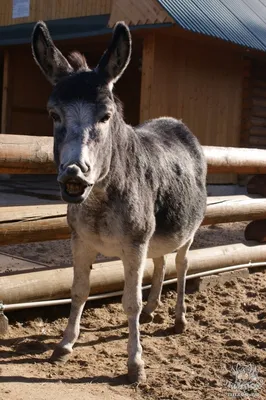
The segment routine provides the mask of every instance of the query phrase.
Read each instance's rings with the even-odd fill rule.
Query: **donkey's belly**
[[[186,239],[178,236],[179,235],[164,236],[154,235],[150,241],[149,245],[148,254],[148,258],[157,258],[172,252],[183,245],[187,240],[187,237]]]
[[[125,238],[117,237],[114,235],[110,236],[100,235],[96,235],[91,232],[84,230],[83,232],[79,231],[84,241],[88,243],[88,245],[95,249],[100,253],[108,257],[117,257],[121,258],[123,249],[124,251],[128,245],[130,247],[130,241]],[[178,235],[164,236],[154,235],[151,239],[149,243],[148,254],[147,258],[157,258],[162,256],[175,250],[180,247],[186,242],[187,238],[186,239],[176,236]]]

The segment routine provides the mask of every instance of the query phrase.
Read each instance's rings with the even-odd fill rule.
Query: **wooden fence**
[[[69,238],[70,233],[66,220],[67,205],[63,204],[51,205],[0,207],[0,245]],[[35,137],[0,134],[0,173],[21,174],[52,174],[56,173],[52,155],[53,139],[49,137]],[[253,194],[233,196],[208,197],[206,214],[202,225],[243,221],[252,221],[252,225],[257,221],[265,226],[266,216],[266,196],[260,195],[266,192],[251,185]],[[208,165],[208,173],[233,173],[253,175],[261,174],[262,178],[266,172],[266,150],[238,148],[227,148],[204,146],[204,151]],[[224,266],[253,262],[266,261],[266,246],[252,242],[249,246],[242,243],[191,251],[192,268],[201,270],[218,269]],[[4,299],[6,303],[13,301],[20,278],[17,276],[0,278],[9,281],[8,285],[0,285],[0,299]],[[63,292],[67,296],[69,291],[72,273],[67,268],[56,272],[46,271],[39,272],[42,286],[51,275],[59,275],[61,283],[68,287]],[[27,290],[27,281],[30,285],[39,281],[35,272],[34,278],[25,278],[20,285],[24,295],[20,296],[19,301],[32,301],[31,290]],[[102,273],[98,272],[92,275],[99,276],[93,284],[95,293],[112,290],[118,286],[110,283],[106,274],[104,280],[105,284],[98,287],[96,282],[102,282]],[[117,280],[123,283],[121,261],[103,263],[105,273],[112,264],[112,275],[115,276],[113,262],[119,270]],[[150,281],[150,273],[151,263],[148,259],[145,282]],[[169,255],[171,261],[168,267],[168,278],[173,275],[172,256]],[[62,289],[59,293],[53,293],[53,298],[62,297]],[[41,294],[37,299],[46,297]],[[38,291],[34,290],[35,296]],[[12,287],[14,288],[12,297]]]

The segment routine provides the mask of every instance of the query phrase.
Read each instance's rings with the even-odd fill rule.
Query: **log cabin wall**
[[[93,15],[111,14],[112,0],[30,0],[30,12],[28,17],[16,18],[12,18],[12,14],[13,0],[1,0],[0,17],[0,26],[4,26],[37,21],[40,19],[47,20],[70,18]]]
[[[218,46],[207,46],[184,39],[164,35],[160,32],[154,32],[147,36],[144,43],[141,105],[140,116],[141,121],[151,118],[168,115],[183,120],[197,137],[203,145],[232,146],[239,146],[242,99],[243,62],[241,54],[224,49],[221,51]],[[222,183],[236,182],[236,175],[217,175],[209,178],[209,182]]]
[[[244,87],[243,96],[242,122],[241,137],[241,145],[247,147],[252,147],[266,149],[266,63],[260,60],[250,59],[245,61]]]

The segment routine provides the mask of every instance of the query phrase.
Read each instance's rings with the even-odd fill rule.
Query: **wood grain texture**
[[[0,17],[0,26],[4,26],[25,23],[34,22],[40,20],[50,20],[95,15],[111,14],[112,0],[61,0],[30,0],[30,14],[28,17],[16,18],[12,18],[12,6],[13,0],[1,0]]]
[[[149,39],[144,41],[142,82],[143,88],[141,102],[141,122],[148,118],[164,116],[171,116],[182,120],[198,138],[203,145],[227,146],[239,146],[242,98],[242,74],[243,62],[239,54],[228,51],[221,52],[217,49],[204,46],[185,39],[162,34],[155,31],[155,37],[153,47],[149,46]],[[227,176],[219,175],[209,181],[219,183],[236,181],[236,175]]]
[[[113,3],[110,18],[108,24],[111,27],[113,27],[117,21],[121,20],[125,21],[129,25],[141,25],[163,23],[169,22],[174,23],[173,19],[163,8],[156,0],[113,0]]]

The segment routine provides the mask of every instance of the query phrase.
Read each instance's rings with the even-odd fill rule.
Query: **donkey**
[[[58,170],[58,178],[62,199],[68,203],[68,223],[72,232],[72,248],[74,267],[74,276],[72,290],[72,302],[69,320],[63,338],[54,351],[51,360],[55,362],[66,361],[79,335],[80,320],[84,305],[89,294],[90,269],[98,252],[108,256],[117,256],[123,261],[125,281],[122,302],[128,320],[129,333],[128,344],[128,374],[130,382],[140,382],[146,380],[139,331],[139,320],[150,320],[156,307],[159,303],[165,270],[165,254],[177,250],[176,263],[178,281],[175,326],[176,333],[184,331],[186,323],[184,298],[186,273],[188,268],[187,254],[195,233],[202,221],[206,205],[206,162],[199,142],[181,121],[166,117],[150,120],[135,128],[125,123],[120,102],[113,95],[113,85],[121,76],[129,63],[131,54],[131,36],[128,28],[122,21],[116,24],[111,42],[95,69],[89,68],[83,55],[74,51],[67,59],[55,46],[45,23],[41,21],[35,25],[32,37],[33,58],[54,88],[48,102],[48,111],[54,122],[54,157]],[[147,302],[142,311],[142,280],[146,257],[154,258],[154,271],[151,290]]]

